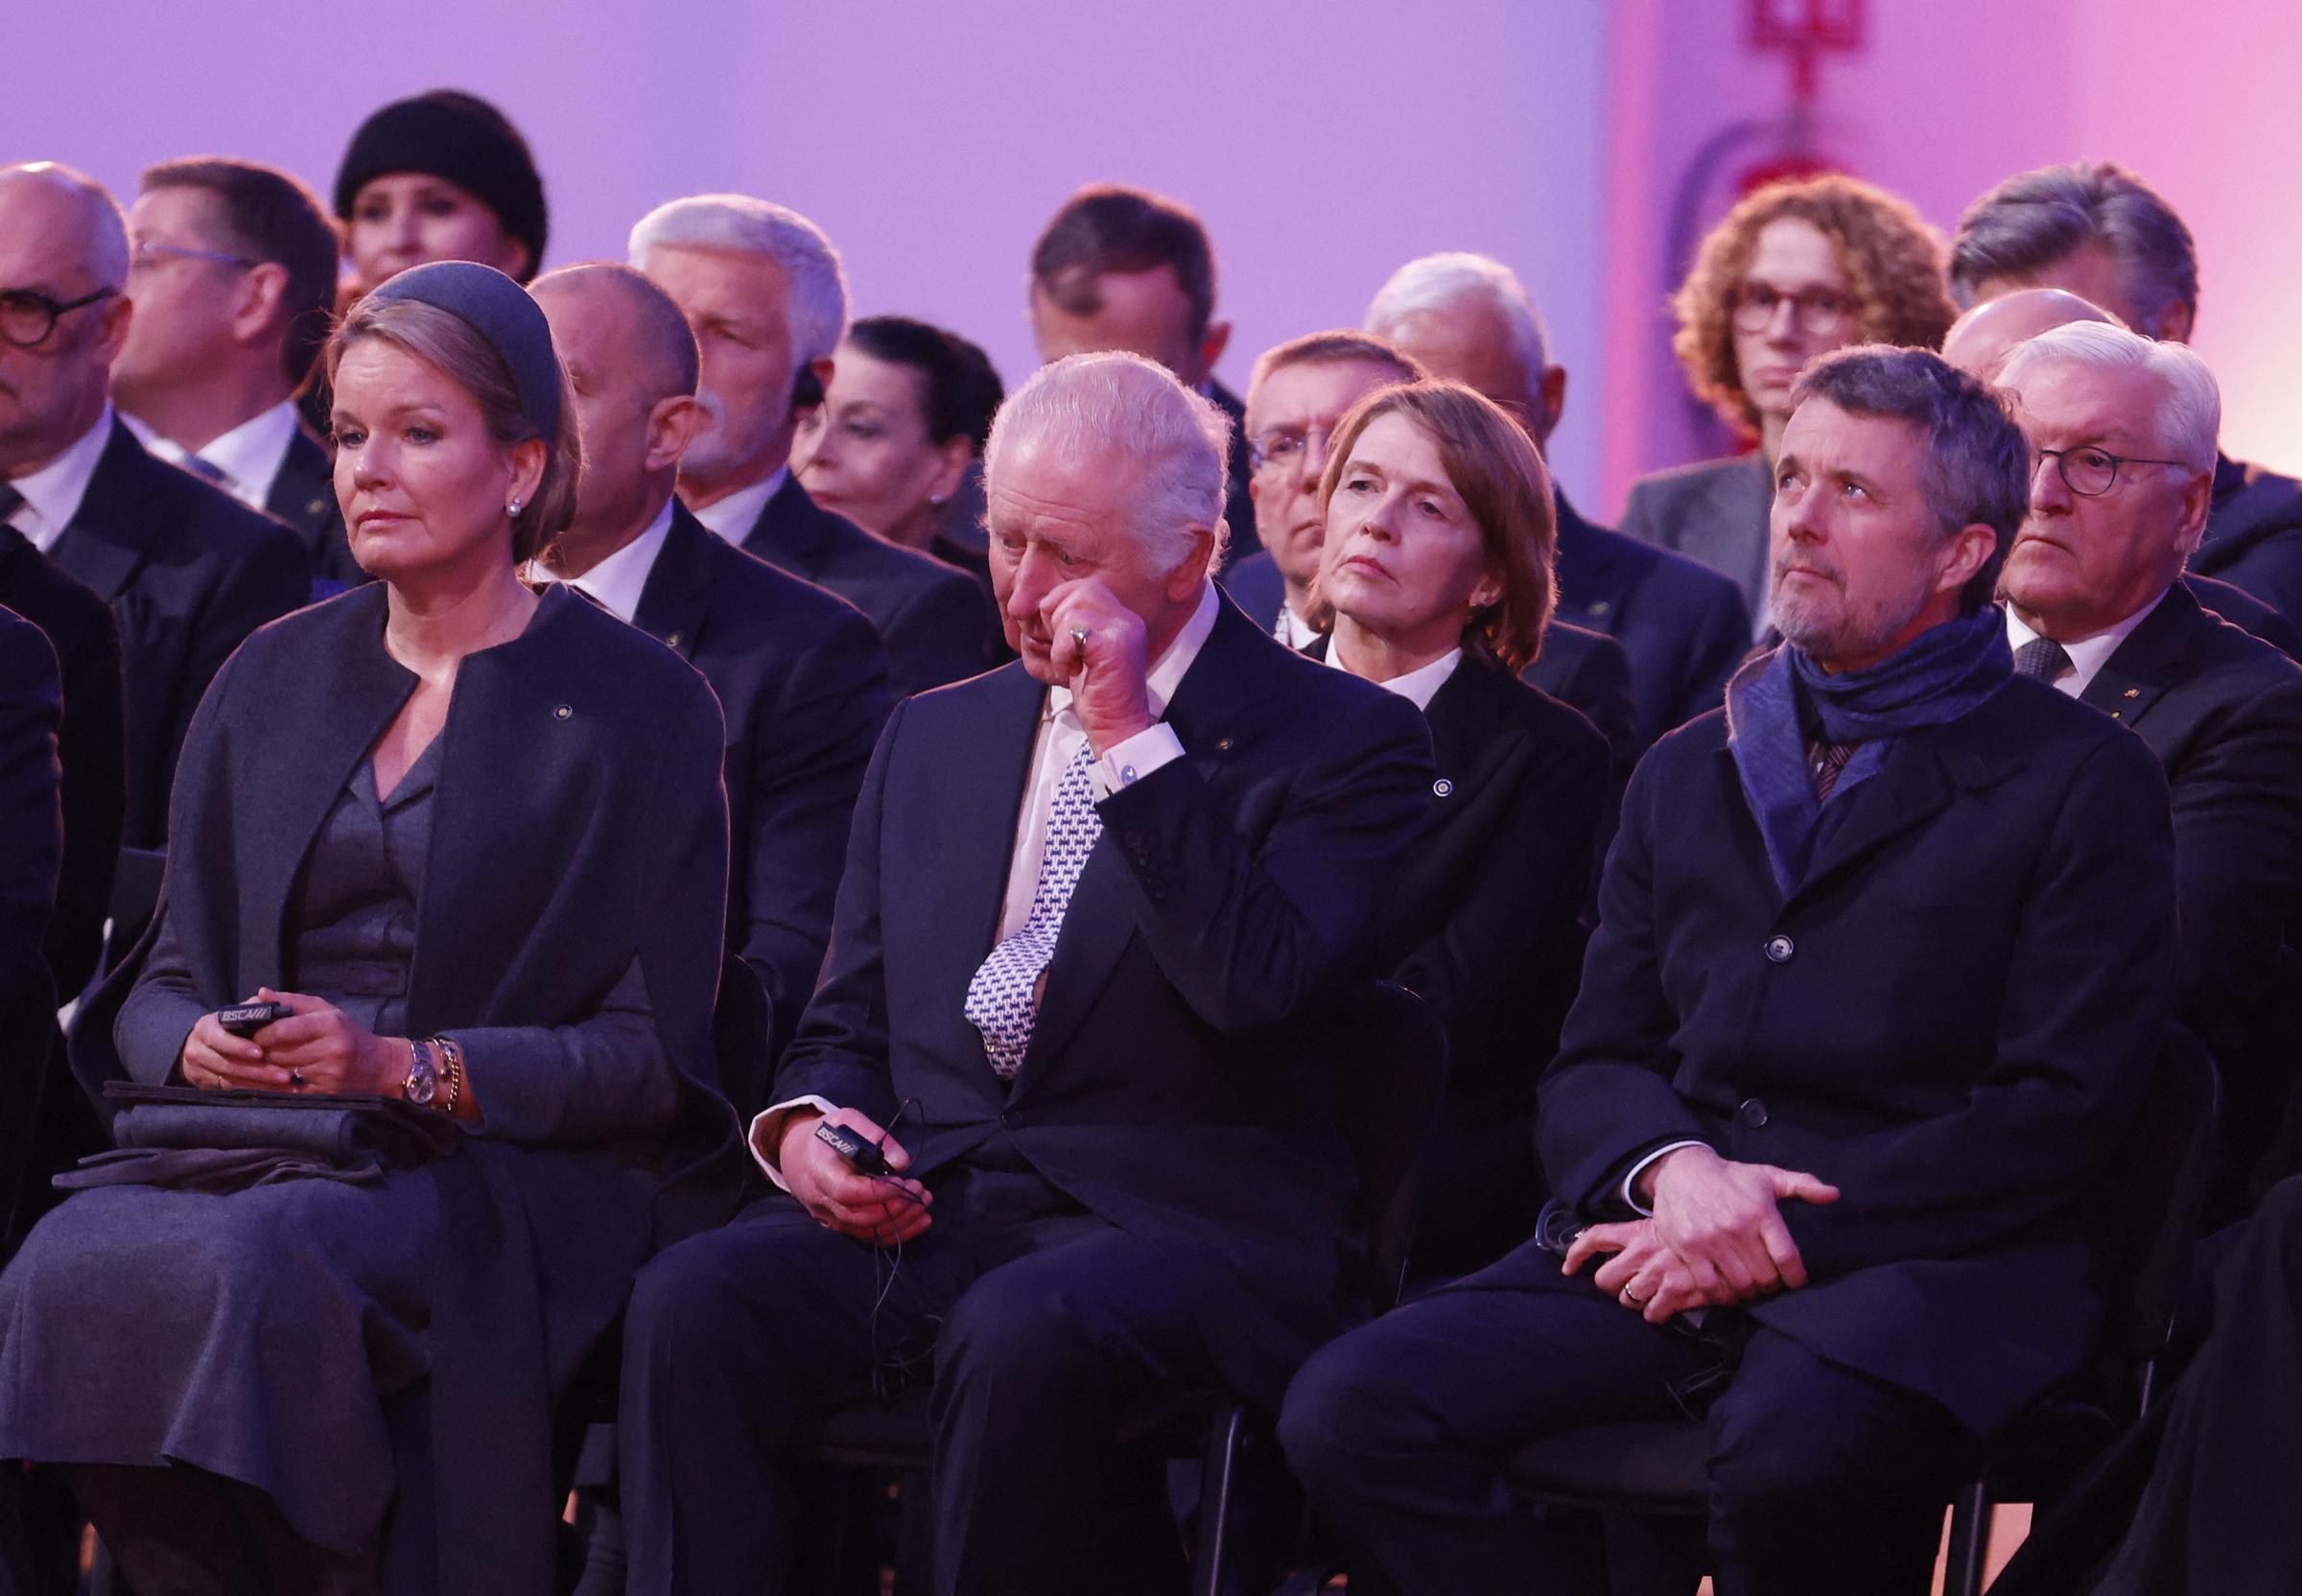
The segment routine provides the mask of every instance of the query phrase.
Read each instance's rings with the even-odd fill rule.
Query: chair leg
[[[1245,1420],[1245,1409],[1234,1402],[1219,1412],[1210,1425],[1210,1435],[1204,1460],[1192,1584],[1193,1596],[1220,1596],[1228,1522],[1232,1502],[1234,1474]]]
[[[1995,1510],[1985,1482],[1979,1477],[1963,1488],[1953,1499],[1943,1585],[1944,1596],[1982,1596],[1989,1538]]]

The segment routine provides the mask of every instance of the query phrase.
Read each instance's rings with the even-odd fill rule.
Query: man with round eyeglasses
[[[2287,940],[2302,880],[2302,670],[2278,650],[2205,608],[2182,577],[2206,530],[2214,492],[2220,404],[2213,375],[2194,351],[2099,321],[2071,321],[2014,346],[1998,384],[2034,450],[2027,511],[1999,584],[2017,668],[2132,728],[2160,759],[2172,793],[2180,919],[2179,1018],[2214,1050],[2223,1082],[2225,1154],[2213,1198],[2217,1219],[2238,1218],[2292,1089],[2281,1043],[2292,1021]]]

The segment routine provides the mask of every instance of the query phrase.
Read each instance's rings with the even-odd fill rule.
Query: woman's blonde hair
[[[1490,655],[1515,673],[1539,657],[1543,633],[1555,608],[1556,513],[1551,485],[1542,458],[1520,426],[1504,411],[1468,387],[1453,381],[1429,379],[1382,387],[1363,397],[1338,424],[1320,488],[1323,511],[1331,501],[1357,439],[1374,421],[1386,414],[1400,414],[1433,440],[1451,486],[1479,530],[1487,572],[1501,585],[1497,599],[1468,612],[1462,633],[1466,648]],[[1308,622],[1322,632],[1331,630],[1335,612],[1314,584]]]
[[[1693,392],[1735,426],[1756,434],[1760,415],[1743,387],[1734,347],[1733,305],[1764,226],[1787,217],[1807,222],[1827,237],[1855,306],[1848,345],[1879,343],[1937,350],[1957,314],[1945,278],[1945,251],[1938,234],[1903,200],[1871,184],[1836,175],[1770,184],[1746,198],[1704,238],[1689,274],[1671,300],[1679,324],[1672,345]]]
[[[474,325],[449,311],[413,299],[383,300],[370,295],[354,304],[331,336],[324,351],[325,372],[332,385],[343,355],[357,342],[372,340],[387,343],[429,364],[474,397],[495,442],[506,449],[530,440],[545,444],[545,466],[534,494],[512,518],[511,558],[518,564],[542,556],[574,517],[581,459],[577,415],[563,370],[558,435],[547,437],[524,410],[509,369],[493,344]]]

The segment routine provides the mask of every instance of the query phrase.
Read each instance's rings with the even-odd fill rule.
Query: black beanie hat
[[[358,192],[372,179],[395,173],[418,173],[440,177],[468,191],[491,209],[510,235],[527,245],[529,254],[528,279],[541,267],[548,229],[548,213],[541,180],[523,136],[492,104],[462,91],[440,89],[387,105],[367,118],[352,138],[336,180],[333,201],[338,218],[349,222]]]

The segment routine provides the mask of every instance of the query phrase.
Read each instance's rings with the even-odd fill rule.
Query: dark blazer
[[[554,1521],[550,1406],[622,1306],[632,1275],[656,1245],[725,1215],[734,1173],[734,1117],[714,1088],[713,1008],[720,961],[727,858],[720,715],[704,680],[664,649],[566,589],[550,590],[520,638],[464,660],[446,722],[407,1009],[414,1035],[453,1034],[463,1046],[486,1128],[424,1168],[438,1184],[443,1221],[429,1337],[435,1493],[440,1592],[550,1591]],[[74,1066],[93,1091],[129,1069],[165,1076],[192,1017],[282,979],[286,918],[305,855],[345,783],[415,684],[382,647],[386,589],[371,583],[261,630],[219,675],[186,741],[160,912],[182,966],[151,974],[160,993],[111,1021],[156,937],[101,986],[74,1038]],[[646,992],[647,1014],[602,1007],[601,999],[636,966]],[[670,1063],[663,1093],[627,1065],[642,1050]]]
[[[2302,630],[2274,608],[2236,585],[2189,572],[2180,580],[2203,608],[2291,657],[2302,661]]]
[[[0,602],[45,632],[60,666],[64,714],[58,739],[64,827],[62,864],[46,947],[58,992],[67,998],[79,994],[98,967],[121,843],[126,794],[126,739],[122,653],[117,623],[106,600],[63,572],[13,529],[0,526]]]
[[[899,697],[973,675],[986,669],[989,627],[979,588],[967,575],[923,554],[878,539],[843,517],[816,505],[792,475],[767,502],[742,546],[743,551],[784,571],[827,589],[861,611],[872,622],[886,645],[891,688]]]
[[[75,517],[50,552],[55,564],[111,602],[119,626],[127,692],[127,792],[122,860],[114,889],[113,915],[123,926],[141,927],[158,889],[158,855],[166,842],[171,783],[194,712],[221,665],[254,628],[307,602],[312,583],[310,559],[296,534],[206,481],[149,455],[124,424],[117,423]]]
[[[1601,888],[1601,916],[1559,1058],[1542,1084],[1537,1121],[1539,1153],[1557,1189],[1588,1215],[1619,1215],[1618,1185],[1640,1155],[1680,1138],[1705,1140],[1729,1159],[1814,1172],[1843,1192],[1834,1206],[1782,1205],[1813,1283],[1754,1305],[1752,1315],[1835,1362],[1938,1401],[1969,1429],[1986,1435],[2080,1366],[2091,1350],[2102,1308],[2091,1203],[2168,1037],[2176,981],[2174,850],[2164,778],[2147,747],[2098,714],[2037,682],[2018,678],[1958,721],[1896,738],[1878,772],[1833,801],[1809,871],[1787,900],[1777,888],[1733,766],[1724,710],[1661,739],[1634,774]]]
[[[1284,604],[1284,582],[1269,552],[1258,547],[1254,552],[1233,560],[1217,578],[1232,600],[1267,634],[1273,633]]]
[[[2302,899],[2302,669],[2274,648],[2203,610],[2179,584],[2114,651],[2081,694],[2081,700],[2130,727],[2159,760],[2171,786],[2181,929],[2179,1014],[2214,1053],[2222,1074],[2226,1123],[2234,1133],[2233,1162],[2249,1167],[2275,1128],[2293,1082],[2290,975],[2281,952]]]
[[[316,582],[356,586],[372,579],[352,558],[346,530],[333,483],[333,465],[328,448],[298,426],[266,501],[266,511],[296,531],[312,559]]]
[[[1232,421],[1232,433],[1227,458],[1225,516],[1230,533],[1225,560],[1226,568],[1262,551],[1248,485],[1252,473],[1245,429],[1244,402],[1218,381],[1210,377],[1206,396]]]
[[[726,727],[725,773],[732,848],[726,942],[759,979],[774,1019],[770,1051],[753,1080],[727,1080],[722,1085],[745,1123],[763,1103],[775,1057],[795,1027],[822,966],[842,854],[857,793],[890,707],[885,653],[869,622],[840,598],[738,551],[673,502],[671,527],[640,596],[633,622],[700,669],[718,697]]]
[[[1560,619],[1615,637],[1629,656],[1632,689],[1636,708],[1635,747],[1640,753],[1665,732],[1720,705],[1726,681],[1750,648],[1750,616],[1736,584],[1690,559],[1591,523],[1581,517],[1562,493],[1556,493],[1558,542],[1556,568]]]
[[[2302,626],[2302,481],[2218,454],[2210,519],[2204,539],[2191,560],[2192,570],[2242,587],[2279,611],[2290,622]]]
[[[1376,967],[1433,1005],[1448,1038],[1448,1153],[1425,1183],[1421,1237],[1414,1250],[1419,1270],[1458,1275],[1489,1263],[1530,1234],[1542,1194],[1530,1138],[1537,1081],[1552,1054],[1579,982],[1586,929],[1583,920],[1602,822],[1618,793],[1609,745],[1582,716],[1528,686],[1484,656],[1468,654],[1426,707],[1436,772],[1431,806],[1402,866]]]
[[[60,769],[57,751],[63,703],[57,655],[38,627],[0,607],[0,1216],[13,1232],[12,1207],[32,1141],[55,1035],[56,988],[50,973],[47,939],[63,850]]]
[[[1099,804],[1102,830],[1069,901],[1028,1049],[1012,1086],[995,1075],[962,1005],[971,980],[994,944],[1045,690],[1018,665],[898,704],[858,801],[826,973],[776,1083],[781,1099],[811,1094],[862,1109],[883,1124],[905,1103],[904,1140],[925,1178],[975,1153],[1020,1155],[1052,1184],[1119,1228],[1192,1255],[1211,1352],[1241,1394],[1275,1403],[1299,1359],[1342,1326],[1342,1257],[1351,1182],[1337,1091],[1339,1044],[1320,1024],[1339,994],[1373,974],[1385,902],[1430,795],[1433,778],[1423,719],[1406,700],[1283,649],[1228,603],[1165,714],[1186,754]]]
[[[1762,453],[1754,451],[1743,456],[1687,465],[1645,477],[1633,484],[1620,528],[1623,535],[1684,555],[1735,582],[1753,622],[1765,606],[1769,592],[1768,539],[1773,489],[1770,470]]]

